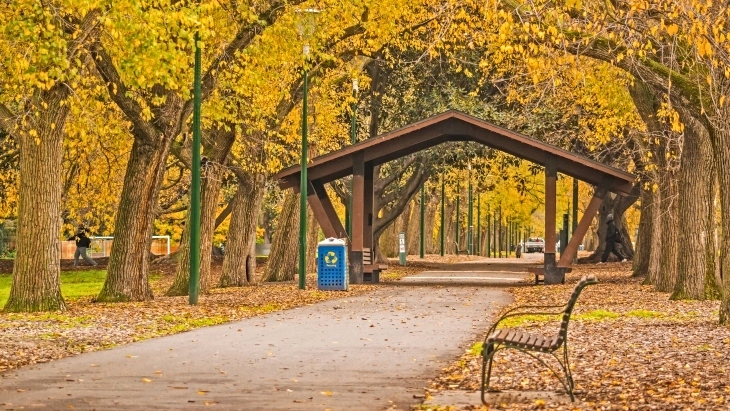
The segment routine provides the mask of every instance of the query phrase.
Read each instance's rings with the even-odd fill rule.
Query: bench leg
[[[570,370],[569,359],[568,361],[567,341],[565,341],[564,345],[563,355],[564,365],[564,369],[566,376],[568,392],[571,398],[571,401],[574,402],[574,396],[573,392],[574,386],[574,382],[572,378],[572,374]]]
[[[493,343],[489,343],[484,349],[481,380],[482,381],[481,388],[481,400],[484,405],[487,405],[485,395],[489,388],[493,358],[495,352],[495,348]]]
[[[563,361],[561,361],[559,356],[554,353],[550,353],[559,364],[564,377],[559,374],[554,367],[551,366],[541,358],[529,351],[514,347],[499,347],[502,348],[514,348],[528,355],[533,358],[549,370],[559,381],[571,398],[571,402],[575,401],[573,392],[574,384],[569,366],[566,344],[564,344]],[[483,349],[483,357],[481,381],[481,399],[483,404],[487,405],[485,396],[489,389],[493,357],[498,348],[491,342],[487,347]]]

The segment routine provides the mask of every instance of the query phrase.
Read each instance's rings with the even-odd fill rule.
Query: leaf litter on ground
[[[629,264],[608,264],[604,265],[578,265],[563,285],[517,287],[510,289],[516,300],[508,308],[520,305],[562,305],[566,303],[573,288],[583,274],[596,274],[599,284],[585,288],[580,297],[570,321],[568,342],[570,366],[575,383],[576,401],[572,404],[566,394],[518,403],[482,405],[477,399],[475,404],[456,406],[445,404],[435,407],[422,405],[417,409],[484,410],[522,410],[541,409],[576,410],[730,410],[730,328],[718,325],[719,301],[670,301],[668,293],[655,292],[652,285],[642,285],[643,278],[632,278]],[[544,367],[524,353],[514,350],[502,350],[495,357],[490,388],[515,393],[522,391],[554,392],[564,390],[556,378]],[[476,344],[432,381],[426,392],[427,398],[442,391],[455,390],[479,391],[481,375],[481,345],[482,337]],[[556,335],[560,318],[542,319],[529,316],[525,322],[511,321],[510,327],[545,335]],[[557,367],[555,360],[543,354],[543,359]]]

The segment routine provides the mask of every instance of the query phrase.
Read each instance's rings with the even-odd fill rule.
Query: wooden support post
[[[597,213],[608,191],[607,188],[607,184],[603,183],[595,188],[595,192],[578,225],[572,235],[564,252],[561,256],[558,266],[560,268],[569,268],[573,260],[573,256],[576,255],[579,246],[588,230],[593,219]]]
[[[374,169],[373,165],[368,163],[369,164],[365,164],[364,183],[364,193],[363,200],[364,204],[363,223],[363,247],[373,249],[373,207],[374,185],[374,180],[373,175]]]
[[[364,191],[363,200],[364,204],[363,223],[363,249],[370,249],[370,264],[374,264],[376,260],[376,252],[373,240],[373,229],[374,217],[373,213],[374,181],[374,167],[371,162],[364,165]],[[363,270],[362,282],[376,283],[379,282],[379,272],[370,270],[367,273]]]
[[[309,181],[308,195],[307,198],[309,206],[312,210],[314,215],[323,231],[326,237],[343,238],[347,238],[347,234],[345,229],[340,221],[323,184],[319,180]]]
[[[352,233],[350,255],[350,283],[359,284],[363,283],[363,264],[365,200],[365,171],[364,156],[362,150],[353,154],[353,196],[352,219]]]
[[[557,169],[556,158],[552,154],[548,154],[545,163],[545,247],[544,256],[545,284],[561,284],[564,280],[564,272],[559,272],[556,263],[556,194]]]

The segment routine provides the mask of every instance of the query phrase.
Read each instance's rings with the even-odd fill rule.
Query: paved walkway
[[[128,410],[199,408],[213,405],[215,409],[248,410],[362,410],[407,409],[417,402],[429,380],[466,349],[489,325],[491,315],[511,299],[507,292],[480,284],[451,284],[443,277],[466,276],[470,278],[505,277],[503,272],[479,272],[468,264],[457,266],[470,272],[455,275],[453,265],[446,271],[429,271],[402,281],[399,287],[386,286],[365,296],[340,299],[227,324],[132,344],[108,350],[80,355],[7,373],[0,381],[0,405],[5,409],[73,409]]]

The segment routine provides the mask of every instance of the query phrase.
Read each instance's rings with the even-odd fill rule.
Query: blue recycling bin
[[[323,290],[348,290],[348,278],[347,245],[344,240],[333,238],[328,238],[318,243],[317,256],[318,289]]]

